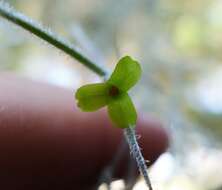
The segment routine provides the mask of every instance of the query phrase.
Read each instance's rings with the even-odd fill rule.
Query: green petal
[[[128,90],[137,83],[141,76],[141,68],[138,62],[133,60],[131,57],[127,56],[121,58],[117,64],[114,71],[111,76],[109,80],[107,81],[108,83],[117,87],[121,90],[123,91],[127,91]]]
[[[114,98],[109,102],[108,107],[108,112],[110,117],[112,121],[117,127],[122,128],[126,128],[130,126],[128,125],[135,125],[136,123],[137,118],[137,114],[134,106],[131,100],[131,99],[127,93],[124,93],[119,96]]]
[[[82,111],[84,111],[88,112],[97,110],[102,107],[106,105],[108,102],[108,85],[104,83],[98,83],[96,84],[91,84],[80,87],[77,91],[75,95],[76,100],[77,98],[78,103],[78,107],[81,108]]]

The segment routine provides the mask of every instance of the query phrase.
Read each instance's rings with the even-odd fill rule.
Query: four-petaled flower
[[[76,93],[75,96],[78,102],[78,107],[80,107],[82,111],[90,112],[95,111],[107,105],[108,107],[108,113],[111,119],[116,126],[120,128],[126,128],[130,126],[135,126],[137,118],[137,114],[134,106],[127,92],[130,88],[136,84],[139,79],[141,75],[141,68],[138,62],[133,60],[130,56],[126,56],[121,58],[117,64],[110,78],[106,82],[102,83],[97,83],[93,84],[85,85],[79,88]]]

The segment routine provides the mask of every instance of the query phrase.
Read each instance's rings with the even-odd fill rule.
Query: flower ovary
[[[120,91],[119,90],[116,86],[112,85],[109,90],[109,95],[111,96],[115,96],[119,95]]]

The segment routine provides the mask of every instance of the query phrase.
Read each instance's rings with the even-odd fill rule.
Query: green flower
[[[118,127],[122,128],[126,128],[130,125],[136,125],[137,115],[136,110],[127,92],[128,90],[136,84],[139,79],[141,75],[141,68],[138,62],[134,61],[130,56],[126,56],[121,58],[117,64],[110,78],[106,82],[93,84],[85,85],[79,88],[76,93],[75,96],[78,102],[78,107],[80,107],[82,111],[90,112],[95,111],[107,105],[108,107],[108,113],[113,123]]]

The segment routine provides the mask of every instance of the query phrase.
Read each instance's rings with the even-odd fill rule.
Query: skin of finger
[[[89,186],[95,182],[102,168],[110,162],[117,149],[122,137],[122,130],[111,126],[105,110],[91,113],[84,113],[77,110],[74,100],[74,92],[65,89],[31,81],[9,74],[0,74],[0,146],[0,178],[2,179],[0,183],[0,188],[9,189],[43,189],[72,189],[76,185],[84,185]],[[145,157],[150,157],[151,160],[155,160],[162,151],[164,151],[167,145],[167,137],[165,131],[159,128],[159,123],[154,122],[152,119],[146,118],[146,121],[140,119],[138,131],[143,137],[140,142],[143,148]]]

